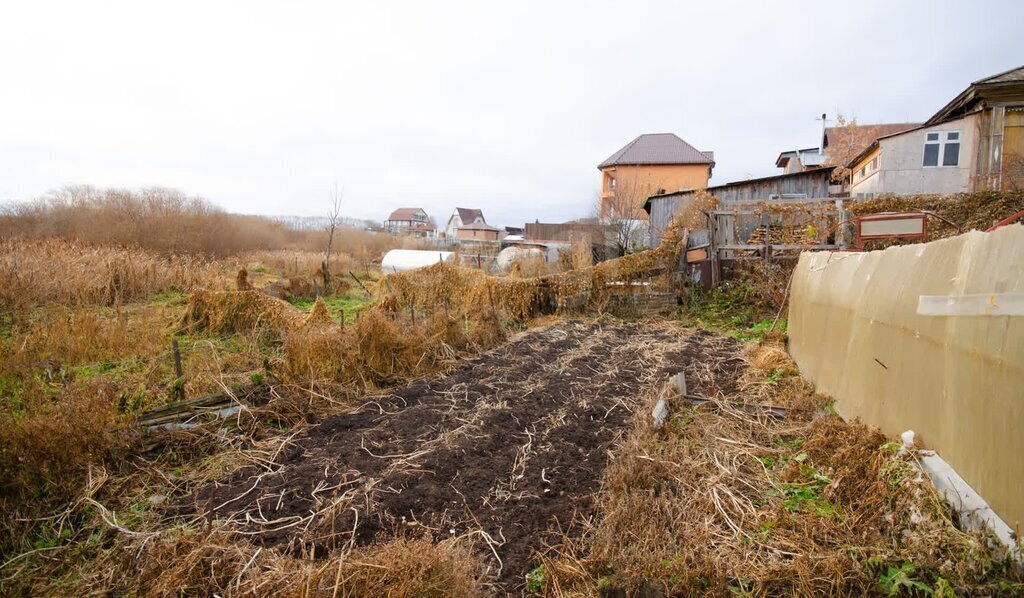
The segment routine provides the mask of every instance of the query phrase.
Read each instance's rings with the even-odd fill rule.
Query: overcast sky
[[[642,132],[674,132],[700,150],[714,150],[717,162],[711,184],[780,173],[773,163],[780,150],[818,145],[821,113],[853,115],[862,123],[924,120],[974,80],[1024,64],[1024,2],[867,1],[861,2],[511,2],[360,2],[4,1],[0,6],[0,200],[23,200],[67,184],[126,187],[167,186],[206,198],[231,211],[275,215],[321,215],[335,181],[344,188],[345,214],[381,220],[396,206],[420,206],[443,221],[455,206],[480,207],[493,225],[563,220],[591,213],[599,183],[597,164]]]

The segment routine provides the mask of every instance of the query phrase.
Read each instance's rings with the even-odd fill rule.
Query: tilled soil
[[[530,332],[440,378],[417,382],[368,399],[351,412],[329,418],[284,445],[279,455],[200,491],[185,508],[227,525],[263,545],[315,556],[381,541],[399,534],[427,534],[437,539],[452,536],[474,536],[497,592],[519,593],[536,553],[554,533],[574,534],[576,518],[593,516],[594,500],[612,446],[638,409],[650,410],[654,395],[672,374],[686,370],[691,391],[703,394],[732,393],[743,365],[737,341],[706,343],[711,333],[677,328],[569,322]]]

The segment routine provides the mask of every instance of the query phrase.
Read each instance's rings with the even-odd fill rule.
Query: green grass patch
[[[336,319],[343,310],[346,322],[354,322],[356,313],[364,310],[374,303],[373,298],[367,298],[361,290],[352,290],[343,295],[328,297],[322,297],[331,315]],[[301,310],[307,312],[311,310],[315,302],[315,299],[299,299],[292,302],[292,305]]]
[[[744,340],[760,340],[772,331],[786,332],[786,323],[783,318],[774,323],[777,312],[762,304],[750,283],[744,280],[729,280],[715,288],[707,291],[698,286],[692,286],[684,304],[681,315],[684,322]]]

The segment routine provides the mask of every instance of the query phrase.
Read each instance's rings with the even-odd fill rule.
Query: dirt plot
[[[692,373],[693,390],[702,394],[731,393],[744,362],[739,356],[740,342],[718,338],[709,357],[705,341],[711,333],[675,328],[569,322],[529,332],[498,349],[469,362],[446,377],[407,385],[383,396],[369,397],[353,412],[325,419],[302,436],[281,445],[280,453],[198,493],[186,508],[247,535],[257,544],[317,557],[401,535],[472,536],[477,540],[491,580],[503,591],[517,591],[532,567],[534,554],[554,530],[572,535],[577,517],[590,517],[610,449],[637,409],[647,409],[669,376],[684,369]],[[713,372],[694,361],[699,355],[703,364],[715,363]]]

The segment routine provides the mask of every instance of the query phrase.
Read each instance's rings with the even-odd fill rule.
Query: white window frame
[[[958,168],[960,165],[959,160],[962,148],[963,138],[961,130],[935,130],[925,132],[925,138],[922,147],[922,168]],[[957,160],[955,165],[943,165],[946,145],[954,143],[958,145],[957,154]],[[936,165],[924,165],[927,145],[934,144],[938,145],[938,152]],[[928,139],[928,134],[938,134],[938,140],[932,141]],[[952,140],[948,138],[950,134],[956,134],[957,138]]]

